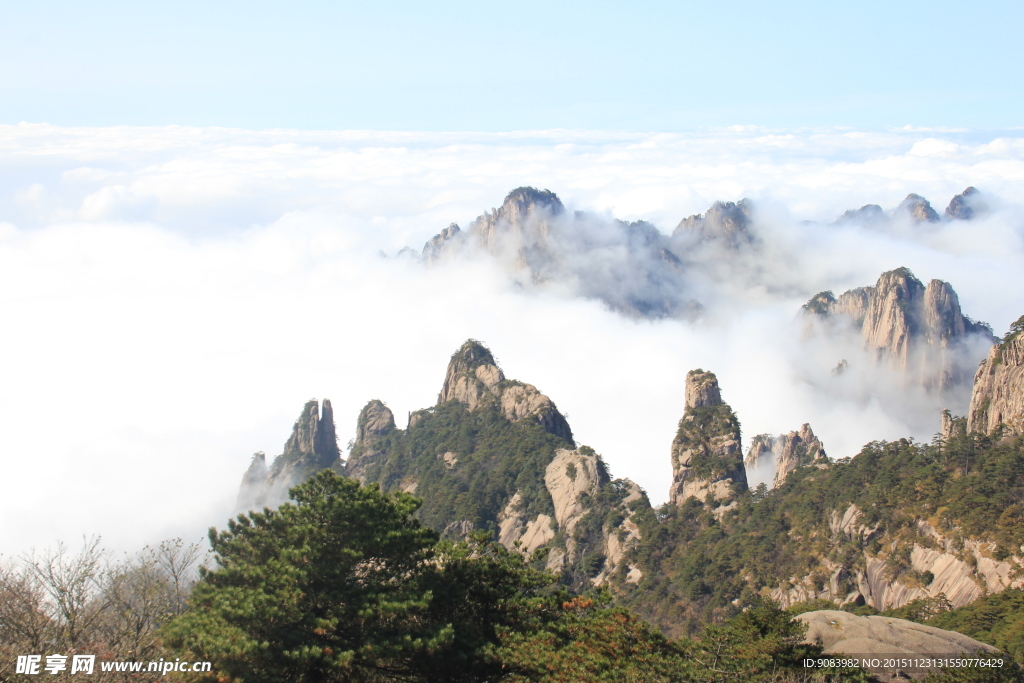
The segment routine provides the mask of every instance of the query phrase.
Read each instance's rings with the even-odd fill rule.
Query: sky
[[[2,3],[0,17],[0,123],[35,122],[66,126],[161,125],[219,126],[248,129],[478,131],[573,129],[685,131],[707,126],[848,126],[858,129],[911,125],[995,129],[1020,126],[1019,113],[1024,107],[1024,47],[1016,34],[1024,19],[1024,5],[1013,1],[972,3],[907,1],[842,3],[721,1],[549,2],[486,3],[480,2],[205,2],[145,3],[104,0],[86,3],[46,0],[30,3]]]
[[[833,457],[852,455],[867,440],[933,434],[934,405],[900,416],[866,393],[824,397],[812,374],[835,365],[835,349],[794,345],[794,315],[813,292],[872,284],[882,271],[907,265],[921,278],[951,281],[966,313],[1002,331],[1024,311],[1016,280],[1024,269],[1024,141],[1020,2],[960,3],[550,2],[490,3],[52,2],[0,3],[0,461],[0,555],[100,533],[108,546],[129,551],[174,535],[195,539],[230,515],[241,474],[255,451],[278,454],[306,399],[331,398],[342,445],[353,435],[357,411],[371,398],[384,399],[399,417],[435,402],[449,356],[470,336],[489,344],[507,376],[536,384],[567,414],[578,440],[602,452],[615,475],[633,478],[659,503],[667,497],[670,440],[683,408],[683,377],[696,366],[716,371],[745,435],[786,432],[809,420]],[[452,221],[465,225],[522,184],[551,189],[572,209],[652,223],[664,233],[717,200],[754,199],[771,246],[767,271],[782,282],[722,288],[718,308],[697,326],[675,321],[635,321],[559,291],[522,293],[492,263],[460,262],[429,270],[395,256],[403,246],[417,248]],[[889,212],[910,192],[922,193],[939,211],[968,184],[980,187],[993,211],[980,221],[900,234],[825,227],[845,210],[876,202]]]

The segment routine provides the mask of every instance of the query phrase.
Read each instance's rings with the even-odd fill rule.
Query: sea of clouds
[[[800,341],[799,306],[817,291],[873,284],[882,271],[906,265],[921,279],[941,278],[955,286],[965,313],[1003,332],[1024,310],[1024,133],[902,129],[885,131],[725,129],[683,134],[557,131],[510,133],[429,133],[262,131],[180,127],[79,129],[25,124],[0,127],[0,446],[4,471],[0,481],[0,551],[8,556],[86,534],[102,534],[109,547],[128,550],[173,535],[196,539],[230,515],[241,475],[255,450],[278,454],[305,400],[331,398],[342,445],[354,434],[357,411],[372,397],[386,401],[403,427],[407,412],[434,404],[449,356],[470,336],[489,345],[508,376],[538,385],[567,414],[577,439],[602,453],[615,475],[635,479],[656,504],[665,501],[670,480],[669,446],[684,405],[683,378],[694,367],[713,370],[743,426],[744,447],[752,434],[785,432],[809,421],[833,458],[853,455],[865,441],[911,436],[926,440],[938,429],[937,404],[878,377],[838,389],[826,379],[838,359],[836,347]],[[465,225],[521,184],[551,189],[572,209],[652,223],[669,234],[682,217],[704,211],[715,200],[754,199],[765,249],[755,258],[691,283],[706,312],[697,322],[635,320],[558,287],[525,291],[489,260],[464,259],[430,269],[396,254],[404,245],[416,248],[452,221]],[[926,227],[829,226],[844,210],[875,202],[890,212],[910,191],[926,196],[939,211],[969,184],[981,189],[992,211],[981,219]],[[855,362],[859,348],[842,349]]]

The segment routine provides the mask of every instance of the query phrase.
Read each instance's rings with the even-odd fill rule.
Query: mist
[[[717,372],[724,398],[739,415],[746,449],[753,434],[788,432],[809,421],[831,458],[852,456],[869,440],[908,437],[927,440],[938,430],[940,408],[963,412],[967,405],[908,388],[874,365],[855,341],[806,337],[799,309],[814,293],[874,284],[881,272],[905,265],[921,280],[942,279],[954,285],[964,313],[1002,333],[1024,310],[1024,295],[1017,283],[1024,268],[1024,143],[1017,132],[717,130],[678,135],[551,131],[500,134],[336,133],[169,128],[68,129],[25,125],[0,127],[0,287],[3,315],[0,435],[5,475],[0,481],[0,553],[12,554],[97,532],[110,547],[127,550],[174,535],[197,540],[209,525],[224,526],[252,452],[279,453],[306,399],[331,398],[342,445],[354,435],[357,412],[370,398],[385,400],[403,428],[407,412],[434,404],[449,356],[470,336],[489,346],[508,377],[536,384],[566,414],[577,440],[601,452],[615,476],[632,478],[658,503],[665,501],[671,477],[669,447],[684,406],[683,379],[697,367]],[[598,297],[585,297],[573,279],[524,288],[499,260],[467,256],[432,266],[394,255],[405,245],[416,249],[453,220],[465,226],[519,185],[546,187],[601,226],[618,219],[648,221],[667,237],[682,217],[705,211],[714,200],[754,199],[757,248],[727,255],[694,250],[684,272],[685,297],[701,303],[700,316],[647,319],[613,310]],[[926,196],[938,211],[969,184],[982,190],[991,210],[973,221],[831,225],[845,210],[876,202],[890,213],[910,191]],[[858,372],[837,379],[830,371],[842,357]],[[593,279],[602,269],[577,262]],[[613,233],[604,252],[619,253]]]

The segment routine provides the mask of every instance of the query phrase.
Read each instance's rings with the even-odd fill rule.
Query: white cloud
[[[928,435],[929,428],[896,418],[857,392],[831,403],[800,368],[810,362],[793,349],[793,316],[814,291],[872,284],[881,271],[906,264],[922,278],[944,278],[956,287],[966,312],[1003,329],[1024,310],[1019,289],[1008,286],[1023,270],[1020,203],[1024,197],[1024,144],[1010,135],[978,142],[953,131],[770,131],[753,127],[691,134],[640,134],[562,131],[457,134],[269,131],[179,128],[72,129],[0,125],[0,295],[5,331],[0,340],[0,445],[5,453],[0,508],[5,553],[100,532],[121,548],[223,522],[252,451],[279,451],[305,399],[331,397],[342,442],[350,438],[358,410],[370,397],[386,400],[398,416],[434,403],[449,355],[469,336],[489,344],[509,376],[534,383],[568,413],[577,438],[605,455],[616,475],[634,477],[659,502],[668,492],[670,442],[683,407],[682,380],[692,367],[716,370],[746,435],[786,432],[809,420],[832,456],[849,455],[869,439]],[[463,263],[427,271],[405,260],[378,258],[377,252],[417,246],[453,220],[464,224],[523,184],[551,188],[572,207],[651,221],[666,232],[716,199],[760,198],[769,245],[758,281],[738,281],[709,291],[716,305],[703,323],[633,322],[589,302],[542,292],[524,296],[488,263]],[[930,198],[938,209],[970,183],[997,201],[989,217],[906,234],[800,223],[805,219],[831,221],[846,209],[876,202],[891,210],[911,190]],[[822,350],[813,367],[825,372],[836,360]]]

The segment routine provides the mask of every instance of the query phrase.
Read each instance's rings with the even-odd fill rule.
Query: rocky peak
[[[745,460],[747,470],[766,467],[770,462],[774,469],[773,487],[779,487],[791,472],[799,467],[825,461],[827,457],[822,443],[814,434],[809,424],[804,423],[799,430],[773,437],[768,434],[762,434],[754,437]]]
[[[573,443],[572,432],[567,422],[550,398],[540,392],[534,385],[507,380],[488,349],[475,340],[468,340],[451,358],[443,386],[438,398],[438,404],[454,400],[461,401],[471,412],[483,406],[496,405],[506,419],[515,422],[529,418],[534,420],[546,431]]]
[[[942,389],[966,382],[965,368],[978,360],[959,356],[959,351],[968,352],[961,346],[969,335],[992,337],[987,327],[972,321],[961,313],[958,297],[950,284],[933,278],[926,287],[908,268],[899,268],[882,274],[874,286],[857,288],[846,292],[837,298],[830,292],[819,293],[804,305],[804,312],[827,321],[840,322],[860,331],[865,349],[893,364],[910,379],[927,387]],[[958,348],[957,353],[946,353],[945,349]]]
[[[512,190],[505,198],[502,205],[493,212],[497,219],[515,223],[521,222],[534,213],[542,211],[552,215],[561,214],[564,210],[564,206],[556,194],[548,190],[539,190],[535,188],[524,186]]]
[[[698,369],[689,372],[686,378],[685,389],[686,409],[692,409],[722,405],[722,400],[716,374]]]
[[[1007,334],[1000,343],[993,346],[975,375],[967,425],[968,431],[977,431],[990,434],[1000,428],[1010,433],[1024,434],[1024,315],[1012,324]]]
[[[693,496],[703,501],[709,496],[716,501],[730,499],[738,492],[746,489],[747,482],[740,446],[740,428],[738,420],[728,404],[723,403],[716,375],[699,369],[688,373],[686,380],[686,407],[671,449],[673,480],[669,494],[670,502],[678,506]]]
[[[948,219],[969,220],[975,216],[976,210],[975,204],[980,192],[972,186],[969,186],[961,193],[953,197],[945,210],[945,215]]]
[[[751,221],[752,205],[748,199],[744,199],[737,203],[716,201],[705,214],[693,215],[683,219],[674,230],[672,237],[692,235],[702,242],[718,241],[732,247],[736,247],[753,242],[753,238],[749,230]]]
[[[300,416],[294,425],[292,433],[284,447],[283,455],[302,459],[314,464],[328,466],[341,456],[338,448],[332,407],[329,399],[324,399],[322,412],[319,403],[315,400],[311,400],[306,403]]]
[[[376,439],[385,435],[396,428],[393,413],[382,401],[375,399],[368,402],[361,411],[357,421],[357,432],[355,444],[366,446]]]
[[[237,510],[241,512],[266,506],[275,507],[287,500],[289,489],[325,468],[335,466],[340,463],[340,452],[337,442],[332,406],[328,399],[324,399],[322,406],[314,399],[306,403],[280,456],[276,456],[268,469],[265,456],[263,452],[256,453],[243,479],[237,503]]]
[[[497,366],[490,351],[477,341],[471,339],[464,343],[460,349],[452,356],[448,366],[443,386],[438,398],[439,404],[452,400],[458,400],[466,404],[473,411],[485,396],[489,393],[497,395],[497,385],[505,379],[504,374]]]
[[[918,223],[925,222],[934,223],[940,220],[939,216],[924,197],[911,193],[904,199],[894,212],[894,216],[907,216],[914,221]]]

